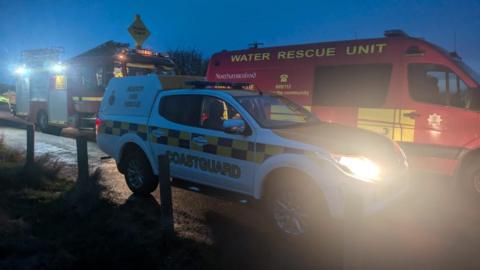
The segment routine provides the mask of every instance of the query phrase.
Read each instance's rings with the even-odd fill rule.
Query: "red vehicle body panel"
[[[455,74],[470,88],[479,88],[478,82],[447,53],[438,47],[421,39],[403,36],[397,37],[309,44],[267,48],[257,48],[235,51],[225,51],[212,55],[206,77],[210,81],[228,81],[254,83],[259,90],[274,92],[285,96],[312,111],[325,121],[360,127],[383,133],[388,137],[399,142],[405,150],[412,168],[452,175],[459,160],[466,151],[477,149],[480,145],[478,138],[480,132],[478,112],[460,108],[419,102],[414,100],[409,94],[408,69],[410,63],[425,63],[443,66]],[[373,108],[322,106],[316,106],[312,103],[315,84],[315,68],[357,64],[391,64],[392,69],[388,93],[382,106]],[[405,116],[411,113],[417,114],[413,120]],[[416,53],[406,52],[412,48],[416,49]],[[431,124],[432,117],[437,120],[435,125]],[[392,120],[384,121],[391,113]]]

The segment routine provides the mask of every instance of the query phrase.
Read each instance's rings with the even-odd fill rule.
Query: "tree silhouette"
[[[181,49],[172,50],[168,51],[170,58],[175,62],[176,66],[175,70],[177,75],[186,75],[201,76],[205,76],[208,63],[208,59],[203,57],[202,53],[195,49],[187,50]]]

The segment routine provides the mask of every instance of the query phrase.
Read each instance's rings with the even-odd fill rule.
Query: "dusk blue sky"
[[[246,48],[248,44],[255,40],[262,42],[267,46],[293,44],[346,39],[378,37],[382,36],[385,29],[401,28],[411,35],[423,37],[449,50],[453,50],[455,32],[457,39],[457,51],[475,70],[480,71],[480,0],[434,1],[366,1],[286,1],[282,0],[272,1],[253,0],[235,1],[143,1],[139,0],[73,1],[0,0],[0,82],[12,82],[8,70],[17,60],[21,50],[28,49],[60,46],[65,48],[64,60],[108,40],[134,43],[127,31],[127,27],[132,23],[135,14],[139,13],[152,34],[145,43],[145,47],[161,51],[179,48],[196,48],[206,56],[223,49],[235,49]]]

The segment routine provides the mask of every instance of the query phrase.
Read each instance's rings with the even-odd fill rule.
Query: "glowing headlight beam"
[[[18,67],[14,70],[14,72],[15,74],[20,75],[25,75],[27,72],[27,68],[24,66],[20,66]]]
[[[380,175],[381,171],[378,165],[369,159],[364,157],[350,156],[337,156],[336,158],[338,163],[347,169],[352,175],[360,180],[368,182],[372,182],[376,180],[380,180]]]
[[[61,73],[65,70],[65,66],[59,63],[52,65],[50,69],[52,72],[57,73]]]

